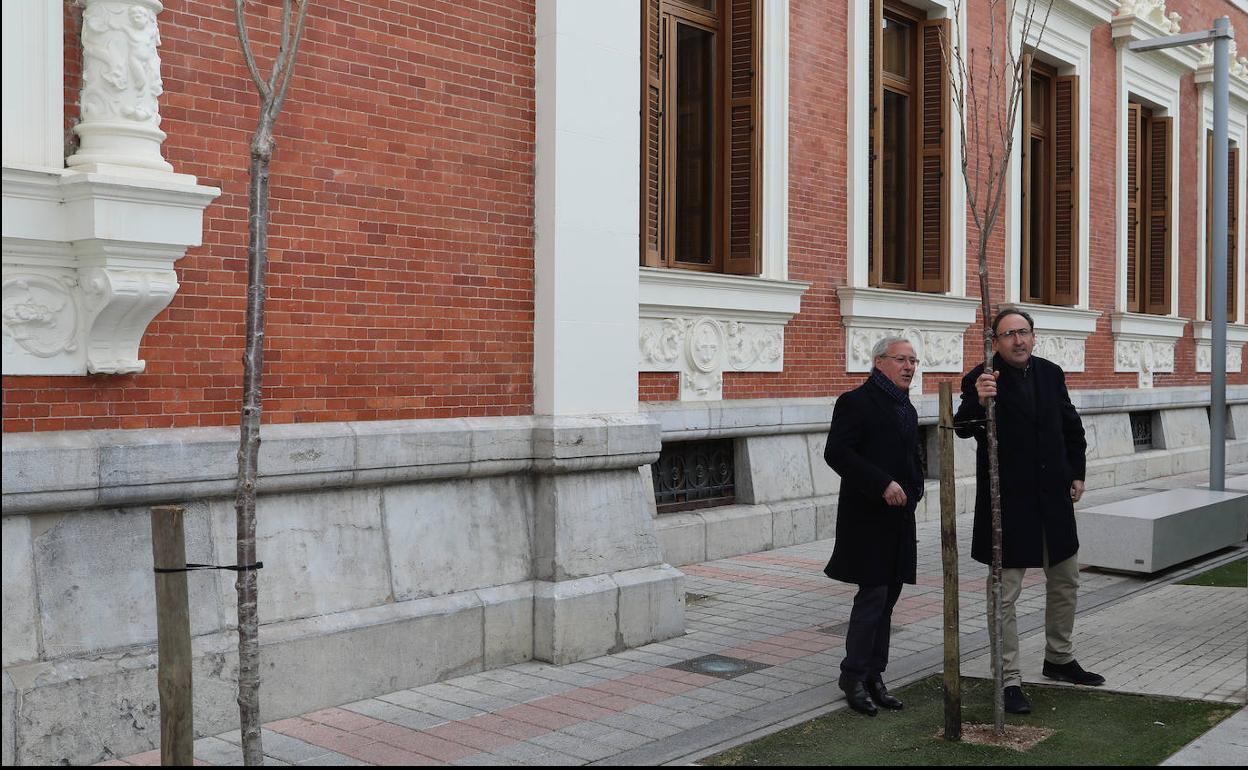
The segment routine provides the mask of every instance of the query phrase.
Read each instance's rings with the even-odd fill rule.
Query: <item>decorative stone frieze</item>
[[[1153,388],[1153,373],[1170,373],[1174,371],[1175,343],[1182,335],[1188,320],[1183,318],[1129,313],[1115,313],[1112,318],[1112,326],[1115,342],[1114,362],[1116,372],[1137,372],[1139,388]]]
[[[81,99],[81,122],[73,128],[80,138],[80,149],[66,161],[69,167],[103,171],[107,165],[172,172],[172,166],[163,159],[160,149],[166,135],[160,129],[159,98],[163,91],[158,51],[160,39],[156,16],[163,8],[158,0],[82,0],[84,5],[82,31],[83,69]]]
[[[639,371],[675,371],[680,373],[680,396],[682,401],[699,401],[718,400],[723,397],[723,371],[781,371],[783,367],[783,325],[761,324],[701,316],[692,318],[681,317],[660,319],[641,318]]]
[[[1226,372],[1239,373],[1242,369],[1242,353],[1244,345],[1248,342],[1248,325],[1228,324],[1226,339]],[[1212,368],[1212,323],[1207,321],[1193,323],[1193,334],[1196,344],[1196,372],[1210,372]]]
[[[843,286],[837,289],[843,322],[846,329],[846,369],[851,372],[868,372],[872,367],[871,350],[875,343],[886,336],[901,336],[910,340],[921,362],[911,385],[911,395],[922,394],[922,374],[927,371],[938,372],[963,372],[963,340],[967,327],[974,321],[978,300],[951,296],[882,289]]]

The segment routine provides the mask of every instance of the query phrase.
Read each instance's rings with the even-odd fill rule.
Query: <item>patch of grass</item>
[[[1180,582],[1180,584],[1187,585],[1242,588],[1248,587],[1248,557],[1244,557],[1191,577]]]
[[[1155,765],[1237,710],[1233,705],[1106,692],[1083,688],[1028,686],[1024,689],[1033,702],[1033,714],[1022,716],[1007,715],[1007,724],[1032,725],[1054,729],[1054,733],[1024,754],[1009,748],[950,743],[938,737],[943,728],[943,694],[939,674],[896,691],[907,706],[900,712],[883,711],[874,719],[843,709],[701,761],[708,765],[1022,765]],[[990,680],[965,679],[962,686],[963,724],[992,722],[992,688]]]

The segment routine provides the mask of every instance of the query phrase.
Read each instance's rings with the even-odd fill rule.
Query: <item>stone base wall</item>
[[[840,479],[822,460],[832,405],[825,401],[777,402],[726,402],[716,405],[654,407],[648,412],[664,425],[664,441],[736,437],[735,466],[738,504],[658,516],[658,532],[666,563],[679,566],[834,537]],[[1090,490],[1142,482],[1155,478],[1207,469],[1209,461],[1208,391],[1191,387],[1145,391],[1088,391],[1072,393],[1072,399],[1081,413],[1088,443],[1086,484]],[[1248,388],[1230,388],[1226,457],[1228,464],[1248,462]],[[956,439],[954,457],[957,513],[973,512],[975,493],[975,441]],[[939,408],[934,397],[925,397],[916,403],[926,435],[929,477],[939,476],[938,432],[934,421]],[[1130,412],[1152,412],[1153,449],[1137,450],[1133,442]],[[915,515],[920,522],[939,518],[939,482],[930,477]]]
[[[567,663],[682,634],[684,623],[684,575],[663,562],[642,470],[658,455],[659,428],[652,420],[637,417],[520,418],[266,427],[263,434],[258,522],[263,712],[266,721],[528,659]],[[90,763],[158,746],[154,597],[148,506],[166,501],[184,504],[188,562],[235,564],[233,481],[237,436],[232,430],[189,430],[6,435],[4,447],[3,586],[3,727],[5,764]],[[236,726],[237,635],[233,574],[219,571],[189,573],[197,733],[212,734]]]

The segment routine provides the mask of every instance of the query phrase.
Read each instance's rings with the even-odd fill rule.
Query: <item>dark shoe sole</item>
[[[1103,677],[1096,681],[1081,681],[1073,677],[1057,673],[1041,672],[1045,678],[1056,681],[1061,681],[1077,685],[1088,686],[1102,686],[1105,682]]]

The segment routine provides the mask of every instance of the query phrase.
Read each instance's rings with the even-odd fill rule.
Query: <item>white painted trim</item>
[[[1197,149],[1197,236],[1196,319],[1206,318],[1207,311],[1206,302],[1207,264],[1211,256],[1205,225],[1209,203],[1208,198],[1208,168],[1207,145],[1203,138],[1212,129],[1213,119],[1211,86],[1198,82],[1202,119]],[[1233,145],[1239,149],[1238,200],[1243,201],[1248,182],[1245,178],[1245,170],[1248,166],[1248,103],[1239,104],[1232,102],[1228,114],[1228,137]],[[1237,301],[1237,312],[1235,318],[1228,318],[1229,323],[1243,323],[1244,319],[1245,223],[1241,215],[1237,242],[1237,263],[1235,268]]]
[[[1043,32],[1034,26],[1026,44],[1059,70],[1059,74],[1074,74],[1079,77],[1078,132],[1079,200],[1077,244],[1079,269],[1076,308],[1087,308],[1089,300],[1090,253],[1089,246],[1090,178],[1091,174],[1090,107],[1094,73],[1091,68],[1091,30],[1102,20],[1089,9],[1081,7],[1069,7],[1063,2],[1055,2]],[[1009,165],[1005,228],[1007,295],[1009,303],[1021,302],[1021,247],[1017,235],[1021,226],[1021,154],[1023,131],[1020,118],[1014,122],[1014,148]],[[1021,23],[1024,7],[1016,6],[1013,46],[1021,51],[1024,42],[1021,38]]]
[[[1111,317],[1111,327],[1115,336],[1147,337],[1172,340],[1176,340],[1182,337],[1189,319],[1166,316],[1132,313],[1113,313]]]
[[[1168,33],[1142,18],[1117,16],[1114,22],[1114,38],[1117,49],[1118,97],[1117,121],[1116,250],[1116,309],[1120,314],[1126,310],[1126,273],[1127,149],[1125,140],[1128,116],[1128,105],[1132,96],[1158,110],[1160,115],[1172,117],[1171,156],[1174,160],[1171,182],[1171,250],[1170,281],[1171,285],[1170,316],[1177,318],[1179,303],[1179,215],[1180,191],[1178,162],[1182,125],[1180,88],[1182,75],[1194,71],[1199,61],[1198,54],[1188,49],[1168,49],[1158,52],[1137,53],[1127,49],[1126,42]],[[1184,53],[1170,55],[1174,50]]]
[[[847,54],[848,69],[847,130],[848,138],[847,185],[847,285],[860,288],[869,288],[869,162],[870,72],[862,63],[868,62],[871,30],[868,3],[850,2],[848,12],[849,24]],[[949,172],[952,176],[949,200],[950,296],[965,297],[967,281],[967,249],[966,194],[961,178],[961,148],[956,136],[950,138]],[[910,5],[927,12],[929,18],[949,18],[954,4],[946,0],[922,2],[911,0]],[[962,18],[952,22],[959,39],[959,46],[965,48],[965,7]],[[951,89],[949,106],[952,124],[957,124],[957,114]]]
[[[64,141],[63,4],[42,0],[17,0],[3,3],[3,166],[19,165],[55,169],[64,168]]]
[[[640,268],[640,316],[649,318],[708,314],[783,325],[799,312],[801,297],[810,283],[744,276],[732,276],[710,273],[659,268]]]
[[[785,281],[788,276],[788,155],[789,0],[764,0],[763,12],[762,85],[762,112],[763,162],[761,224],[762,277]]]

